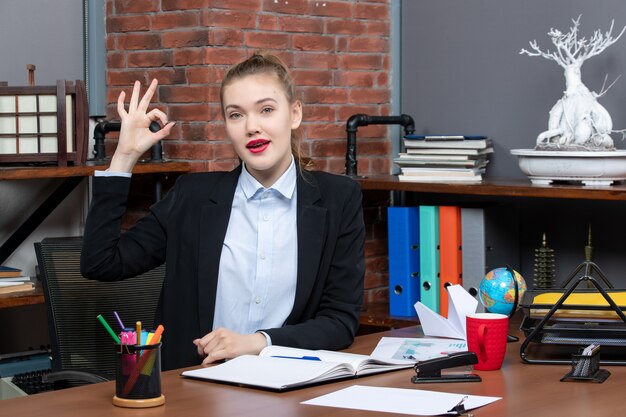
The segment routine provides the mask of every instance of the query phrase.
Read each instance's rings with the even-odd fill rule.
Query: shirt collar
[[[283,175],[270,187],[266,190],[274,189],[275,190],[288,199],[292,199],[296,186],[296,170],[295,161],[292,155],[290,165]],[[245,196],[248,199],[252,198],[257,192],[265,190],[267,189],[261,184],[247,171],[245,162],[242,162],[243,166],[240,176],[239,181]]]

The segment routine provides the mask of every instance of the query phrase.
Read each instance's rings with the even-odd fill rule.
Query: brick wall
[[[311,157],[319,169],[337,173],[344,173],[346,145],[345,123],[351,114],[387,115],[390,109],[390,0],[347,1],[276,0],[106,0],[107,85],[108,117],[116,120],[115,102],[121,90],[128,90],[137,78],[146,86],[152,78],[159,78],[159,87],[153,102],[177,123],[170,137],[163,142],[166,159],[190,161],[197,171],[230,169],[237,165],[237,158],[225,135],[219,104],[219,83],[228,67],[260,49],[268,50],[280,56],[292,69],[304,110],[304,121],[300,129],[303,154]],[[378,206],[368,207],[370,198],[366,196],[366,218],[368,222],[366,296],[368,301],[386,298],[386,238],[381,242],[381,226]],[[389,173],[389,155],[391,147],[386,126],[369,126],[358,129],[359,174]],[[107,143],[110,153],[115,143]]]

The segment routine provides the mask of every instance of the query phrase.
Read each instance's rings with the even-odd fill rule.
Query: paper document
[[[460,339],[466,340],[466,316],[475,312],[479,302],[461,286],[462,285],[452,285],[447,287],[448,293],[448,318],[443,317],[418,301],[414,306],[424,333],[427,336],[436,336]]]
[[[468,351],[467,344],[464,340],[460,341],[455,339],[421,338],[410,338],[382,337],[374,350],[370,356],[382,359],[405,359],[417,361],[422,361],[434,358],[446,356],[452,353]]]
[[[333,407],[382,412],[429,416],[446,414],[464,399],[463,404],[466,410],[470,410],[487,405],[502,398],[492,397],[458,394],[412,389],[391,388],[354,385],[350,387],[303,402],[301,404]]]

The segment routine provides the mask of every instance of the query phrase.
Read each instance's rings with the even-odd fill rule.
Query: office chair
[[[44,293],[52,353],[52,372],[46,377],[50,381],[70,381],[64,384],[56,383],[55,388],[112,380],[115,374],[115,343],[96,317],[101,314],[117,334],[121,329],[113,314],[114,310],[118,313],[125,326],[132,328],[136,321],[140,321],[147,330],[153,325],[155,312],[165,273],[165,264],[136,277],[116,282],[100,282],[86,279],[80,273],[80,258],[82,246],[82,237],[65,237],[61,238],[47,238],[35,243],[35,247]]]

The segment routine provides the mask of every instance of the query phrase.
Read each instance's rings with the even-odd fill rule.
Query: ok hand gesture
[[[139,157],[160,140],[168,136],[175,122],[168,122],[166,114],[157,108],[148,112],[148,107],[156,89],[158,82],[155,78],[141,99],[139,99],[141,85],[139,81],[135,81],[127,112],[124,102],[126,94],[123,90],[117,99],[117,110],[122,123],[117,147],[108,170],[118,172],[131,172]],[[148,127],[152,121],[159,121],[164,126],[159,132],[151,132]]]

